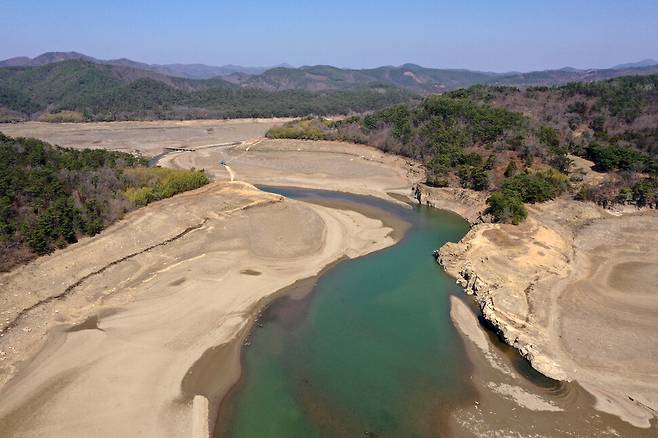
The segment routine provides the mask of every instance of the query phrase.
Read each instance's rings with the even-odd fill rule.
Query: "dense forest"
[[[82,236],[94,235],[129,211],[139,206],[185,191],[197,188],[209,182],[203,171],[147,168],[145,159],[125,153],[95,149],[80,150],[56,147],[35,139],[11,138],[0,133],[0,271],[5,271],[16,265],[74,242]]]
[[[429,68],[409,63],[398,66],[384,66],[366,69],[340,68],[328,65],[319,65],[296,67],[285,65],[269,68],[228,65],[219,67],[200,64],[171,64],[161,65],[138,62],[124,58],[109,60],[104,60],[74,52],[47,52],[32,59],[28,57],[15,57],[0,62],[0,67],[37,67],[67,61],[77,60],[99,65],[107,65],[117,67],[122,76],[130,76],[121,67],[139,70],[159,81],[171,82],[171,78],[206,79],[220,78],[225,82],[249,88],[270,91],[295,90],[300,91],[353,90],[379,84],[405,89],[423,95],[445,92],[474,85],[547,86],[560,85],[571,82],[602,80],[623,76],[658,74],[658,61],[648,60],[637,63],[626,64],[604,69],[583,69],[567,68],[539,71],[498,73],[461,69]],[[203,82],[185,85],[195,87]]]
[[[103,61],[75,53],[49,53],[32,60],[25,58],[10,60],[0,70],[0,121],[36,120],[51,121],[91,121],[221,118],[326,115],[349,114],[376,110],[397,104],[418,100],[417,96],[441,93],[477,84],[522,86],[563,84],[570,81],[589,81],[628,75],[657,74],[658,66],[626,67],[622,66],[600,70],[565,69],[510,74],[471,71],[462,69],[433,69],[411,64],[356,70],[323,65],[295,68],[279,67],[255,74],[241,72],[205,79],[191,79],[179,76],[165,66],[152,66],[127,60]],[[489,90],[497,87],[483,87]]]
[[[92,121],[220,118],[297,116],[359,113],[413,100],[416,96],[410,92],[393,86],[373,83],[350,89],[312,92],[303,90],[270,91],[236,85],[219,78],[204,80],[195,80],[169,77],[152,72],[122,66],[97,64],[81,60],[71,60],[35,67],[0,67],[0,121],[15,121],[31,119],[50,121]]]
[[[495,220],[518,223],[528,214],[522,204],[547,201],[567,192],[577,199],[594,201],[606,206],[617,203],[630,203],[655,206],[658,199],[658,161],[658,75],[641,77],[626,77],[600,82],[568,84],[560,87],[537,87],[524,89],[496,86],[478,86],[426,98],[421,103],[397,105],[365,115],[336,121],[308,118],[271,129],[267,135],[272,138],[286,138],[338,140],[369,144],[382,150],[421,160],[425,164],[428,186],[459,186],[476,190],[493,192],[489,200],[489,211]],[[581,157],[594,162],[594,170],[602,175],[593,183],[585,178],[582,169],[573,169],[573,157]]]

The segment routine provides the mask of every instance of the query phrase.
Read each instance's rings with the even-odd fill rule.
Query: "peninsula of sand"
[[[99,234],[0,276],[0,428],[5,436],[207,436],[211,416],[224,393],[239,378],[241,341],[259,309],[279,291],[298,280],[314,276],[326,266],[342,258],[360,256],[396,243],[390,224],[372,215],[296,201],[258,190],[253,184],[291,186],[349,192],[390,199],[389,192],[408,196],[424,175],[419,164],[368,147],[346,143],[268,140],[262,135],[278,121],[133,122],[48,125],[33,122],[2,127],[7,136],[34,136],[65,146],[140,151],[149,156],[161,155],[166,147],[182,149],[160,157],[160,166],[205,168],[216,180],[210,185],[137,210]],[[539,371],[555,379],[577,381],[588,396],[541,392],[513,369],[463,301],[454,298],[451,314],[476,364],[473,378],[480,402],[454,408],[453,421],[461,436],[502,436],[538,433],[515,418],[543,419],[548,432],[575,406],[569,421],[586,423],[580,436],[624,436],[628,431],[649,437],[657,428],[658,392],[658,214],[648,211],[608,212],[593,205],[562,200],[531,207],[528,221],[520,226],[480,223],[486,196],[461,189],[422,189],[422,202],[459,213],[474,225],[461,242],[442,247],[439,261],[475,299],[484,318]],[[491,361],[487,372],[479,372],[478,358]],[[210,353],[215,364],[212,374],[203,368]],[[596,413],[580,407],[594,403]],[[505,406],[509,415],[494,415]]]

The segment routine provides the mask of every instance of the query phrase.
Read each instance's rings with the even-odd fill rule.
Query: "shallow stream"
[[[274,301],[264,312],[243,350],[243,377],[221,406],[216,436],[241,437],[261,437],[370,436],[423,437],[444,435],[447,415],[453,407],[472,397],[472,389],[468,381],[469,366],[460,337],[451,323],[449,312],[449,294],[462,293],[452,278],[447,276],[431,255],[432,251],[449,241],[458,241],[468,230],[468,224],[456,215],[424,206],[409,208],[373,198],[336,193],[298,189],[262,188],[292,198],[324,203],[355,204],[401,219],[409,225],[403,239],[394,246],[360,258],[341,261],[320,275],[310,292],[302,298],[287,295]]]

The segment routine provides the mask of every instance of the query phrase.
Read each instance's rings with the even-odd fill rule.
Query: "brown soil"
[[[658,213],[650,211],[614,215],[590,204],[560,200],[531,207],[528,220],[520,226],[489,224],[477,224],[460,243],[442,247],[440,258],[449,273],[457,278],[476,299],[485,318],[542,373],[560,380],[574,380],[595,396],[597,410],[616,415],[637,428],[650,428],[655,432],[658,407],[658,344],[655,337],[658,327],[658,253],[654,250],[658,242]]]
[[[30,122],[1,125],[0,129],[4,134],[14,137],[35,137],[57,145],[76,148],[99,148],[129,152],[138,152],[148,157],[154,156],[162,153],[166,147],[194,147],[233,142],[263,136],[269,128],[287,119],[238,119],[236,120],[201,120],[179,121],[129,122],[60,123]]]

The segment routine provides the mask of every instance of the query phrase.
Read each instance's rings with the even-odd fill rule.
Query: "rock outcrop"
[[[655,212],[647,211],[621,215],[608,212],[591,204],[565,200],[556,201],[529,207],[529,219],[519,226],[478,222],[460,242],[445,244],[438,252],[437,260],[478,304],[483,317],[499,334],[504,341],[518,350],[538,371],[551,378],[567,381],[576,380],[597,398],[596,408],[617,415],[635,426],[648,427],[658,411],[658,385],[654,377],[658,372],[658,344],[650,339],[658,330],[658,302],[653,298],[658,290],[655,281],[658,263],[658,253],[652,251],[658,243],[658,220]],[[639,277],[626,275],[632,270],[637,271]]]
[[[437,188],[429,187],[423,184],[414,185],[413,194],[416,200],[420,203],[441,209],[451,211],[461,216],[472,225],[487,221],[485,216],[487,193],[466,189],[448,187],[444,188]]]
[[[460,243],[449,243],[440,248],[437,260],[477,303],[485,320],[494,328],[505,342],[514,347],[540,372],[555,379],[566,380],[567,376],[554,361],[550,360],[545,352],[540,348],[545,332],[543,310],[537,308],[537,300],[533,293],[539,281],[568,273],[567,259],[568,245],[556,235],[551,236],[552,245],[537,246],[536,234],[550,234],[544,227],[534,221],[520,229],[510,226],[495,224],[477,224]]]

